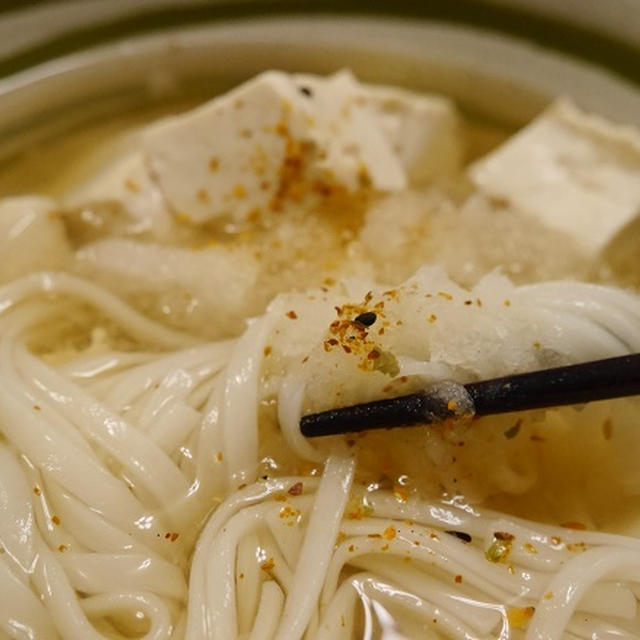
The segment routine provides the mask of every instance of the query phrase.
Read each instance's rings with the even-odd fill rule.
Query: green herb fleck
[[[387,375],[394,377],[398,375],[400,371],[400,367],[396,358],[393,354],[387,351],[382,351],[378,357],[373,360],[373,369],[379,371]]]
[[[493,542],[489,548],[485,551],[485,556],[488,561],[495,563],[505,562],[510,552],[514,535],[503,532],[495,532]]]
[[[504,435],[507,439],[511,439],[515,438],[518,434],[521,428],[522,424],[522,420],[518,420],[516,423],[504,431]]]

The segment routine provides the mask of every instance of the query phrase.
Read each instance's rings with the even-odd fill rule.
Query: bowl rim
[[[500,4],[478,0],[395,0],[392,4],[385,0],[370,0],[364,5],[361,0],[214,0],[199,2],[166,3],[161,0],[128,5],[128,11],[115,11],[79,26],[75,24],[66,28],[58,25],[54,33],[0,57],[0,78],[4,78],[51,60],[94,47],[141,35],[184,27],[201,26],[206,23],[233,22],[256,18],[283,17],[345,16],[373,18],[401,18],[424,22],[438,22],[512,36],[550,50],[574,57],[600,67],[640,86],[640,39],[635,43],[614,37],[610,33],[600,32],[581,24],[567,22],[557,15],[532,10],[521,3]],[[5,0],[0,9],[0,23],[19,14],[71,7],[76,3],[29,0]]]

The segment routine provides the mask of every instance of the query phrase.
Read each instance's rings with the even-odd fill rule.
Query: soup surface
[[[407,393],[447,381],[459,383],[640,351],[640,132],[584,112],[566,99],[556,102],[518,133],[467,120],[448,98],[365,84],[346,71],[327,77],[267,72],[212,101],[153,122],[115,121],[12,159],[0,178],[0,369],[0,521],[1,633],[10,638],[486,638],[640,638],[640,472],[640,403],[634,398],[418,427],[315,439],[302,438],[298,421],[306,413]],[[473,413],[458,385],[451,386],[453,411]]]

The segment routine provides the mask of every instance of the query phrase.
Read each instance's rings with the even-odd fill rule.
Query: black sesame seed
[[[451,531],[446,531],[447,534],[452,535],[456,537],[462,541],[466,543],[470,543],[472,540],[472,536],[464,532],[449,530]]]
[[[299,91],[304,95],[310,98],[311,97],[313,96],[313,92],[310,88],[305,86],[301,86],[300,88],[299,86]]]
[[[370,326],[374,324],[377,318],[376,313],[372,312],[364,312],[356,317],[353,321],[364,326]]]

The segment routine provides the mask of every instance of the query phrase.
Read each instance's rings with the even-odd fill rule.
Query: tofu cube
[[[634,128],[612,124],[597,116],[586,114],[564,99],[551,106],[540,116],[496,150],[473,164],[469,171],[470,177],[480,192],[508,207],[518,214],[531,216],[547,227],[567,234],[583,249],[595,258],[624,252],[640,254],[640,132]]]

